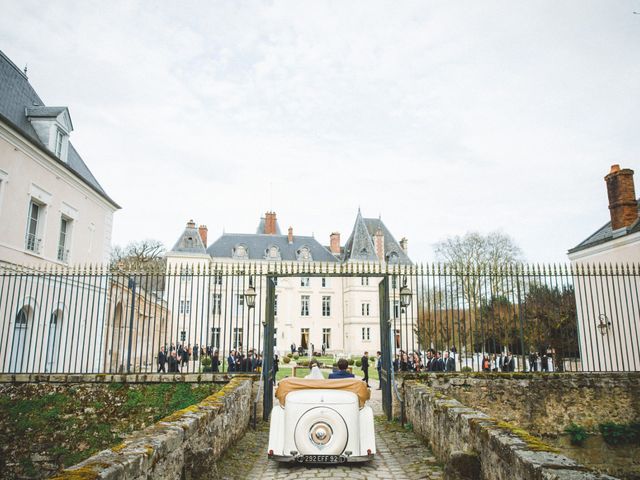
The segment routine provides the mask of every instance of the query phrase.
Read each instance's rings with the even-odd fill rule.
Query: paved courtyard
[[[376,442],[378,453],[372,461],[365,464],[309,467],[298,465],[288,465],[268,460],[266,454],[268,438],[268,424],[261,423],[256,431],[249,429],[243,438],[226,452],[218,465],[218,476],[222,479],[262,479],[266,480],[281,479],[291,480],[296,479],[323,479],[338,478],[360,480],[377,479],[395,479],[410,480],[443,478],[442,468],[424,442],[409,429],[403,428],[399,424],[387,422],[382,414],[380,392],[373,389],[370,403],[376,415]]]

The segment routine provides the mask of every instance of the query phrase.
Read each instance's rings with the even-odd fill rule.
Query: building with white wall
[[[640,294],[638,290],[640,283],[640,203],[636,197],[632,170],[613,165],[610,172],[605,178],[609,203],[610,220],[579,244],[568,252],[574,274],[574,283],[577,308],[581,358],[584,369],[594,371],[640,370]]]
[[[120,208],[103,189],[71,142],[70,137],[74,129],[69,109],[64,106],[47,106],[33,88],[24,72],[0,51],[0,272],[10,272],[25,265],[43,268],[58,267],[63,268],[71,264],[101,264],[107,261],[110,249],[113,214]],[[27,277],[27,268],[23,277],[13,277],[1,282],[0,295],[1,344],[0,367],[1,371],[50,371],[56,363],[69,371],[94,368],[83,361],[78,349],[83,348],[85,354],[88,347],[81,339],[96,338],[103,322],[102,314],[80,315],[76,309],[84,308],[77,299],[84,294],[86,299],[97,289],[105,291],[105,286],[87,286],[87,282],[69,277],[56,283],[41,276]],[[93,362],[100,363],[95,355],[84,355]],[[25,355],[30,352],[43,352],[38,355]]]
[[[255,309],[250,313],[244,304],[243,293],[251,281],[260,282],[257,275],[254,280],[241,279],[235,286],[215,276],[209,277],[209,294],[194,298],[193,282],[201,277],[187,275],[213,265],[234,268],[252,265],[265,272],[274,264],[284,262],[292,267],[304,265],[312,271],[331,271],[346,263],[359,264],[366,271],[366,264],[411,264],[406,252],[406,239],[398,243],[380,219],[363,218],[359,210],[352,231],[345,245],[341,246],[339,233],[331,233],[329,246],[324,246],[312,236],[295,235],[291,226],[286,235],[282,234],[274,212],[267,212],[261,220],[255,233],[245,234],[225,233],[207,247],[207,231],[205,226],[198,227],[190,221],[173,248],[167,255],[168,272],[182,271],[188,274],[177,277],[168,276],[167,290],[168,305],[181,305],[173,315],[176,331],[189,343],[208,344],[225,351],[235,348],[259,345],[261,317],[264,313],[264,298],[258,297]],[[373,353],[380,348],[379,305],[378,277],[302,276],[278,277],[276,288],[275,340],[277,351],[288,352],[292,344],[308,351],[320,352],[324,343],[327,352],[352,354]],[[399,294],[396,288],[391,313],[398,315]],[[260,292],[265,289],[256,283],[254,287]]]

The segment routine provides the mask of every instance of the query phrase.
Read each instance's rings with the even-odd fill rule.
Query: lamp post
[[[407,280],[406,275],[403,279],[403,285],[400,291],[400,302],[402,307],[404,308],[408,307],[411,303],[412,299],[412,292],[408,286],[407,285]]]

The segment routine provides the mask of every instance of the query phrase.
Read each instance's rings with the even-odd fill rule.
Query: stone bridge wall
[[[479,478],[491,480],[522,479],[582,479],[613,478],[590,472],[587,468],[562,455],[555,449],[545,444],[514,423],[536,424],[539,420],[546,430],[555,422],[563,423],[557,428],[564,428],[566,419],[579,423],[591,419],[599,422],[609,420],[621,422],[637,419],[639,376],[635,374],[579,374],[543,375],[459,374],[447,375],[429,374],[402,378],[407,420],[413,425],[414,431],[428,440],[436,457],[447,465],[449,478]],[[616,394],[620,399],[620,408],[610,408]],[[539,405],[534,409],[528,404],[535,399]],[[486,407],[489,415],[474,408]],[[452,396],[466,400],[463,404]],[[503,421],[506,416],[515,423]]]
[[[476,408],[493,417],[517,425],[535,435],[555,435],[561,433],[572,422],[596,431],[598,424],[605,422],[628,423],[640,420],[640,372],[624,373],[560,373],[554,374],[530,373],[516,373],[430,374],[405,377],[427,384],[437,392],[456,399],[465,405]]]
[[[227,447],[241,437],[249,424],[253,399],[253,377],[237,376],[231,378],[226,386],[200,403],[178,411],[155,424],[135,434],[116,447],[100,452],[77,465],[63,471],[55,479],[123,479],[181,479],[215,478],[216,462]],[[114,381],[123,382],[121,376],[116,375]],[[181,381],[190,381],[181,375]],[[196,381],[195,374],[191,381]]]

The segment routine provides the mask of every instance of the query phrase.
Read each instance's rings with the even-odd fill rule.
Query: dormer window
[[[240,245],[236,245],[233,249],[232,256],[233,258],[244,259],[248,258],[248,251],[245,245],[239,244]]]
[[[296,252],[298,261],[312,261],[313,259],[310,250],[307,246],[303,246]]]
[[[280,260],[281,256],[279,248],[275,245],[271,245],[270,247],[266,249],[264,259],[271,260]]]
[[[63,132],[59,129],[57,129],[56,132],[55,147],[54,152],[57,157],[61,158],[62,153],[63,149],[63,144],[64,136]]]
[[[26,114],[27,118],[33,127],[39,139],[45,147],[49,149],[57,157],[64,162],[67,161],[69,134],[74,129],[71,120],[67,107],[51,107],[36,105],[26,108]]]

